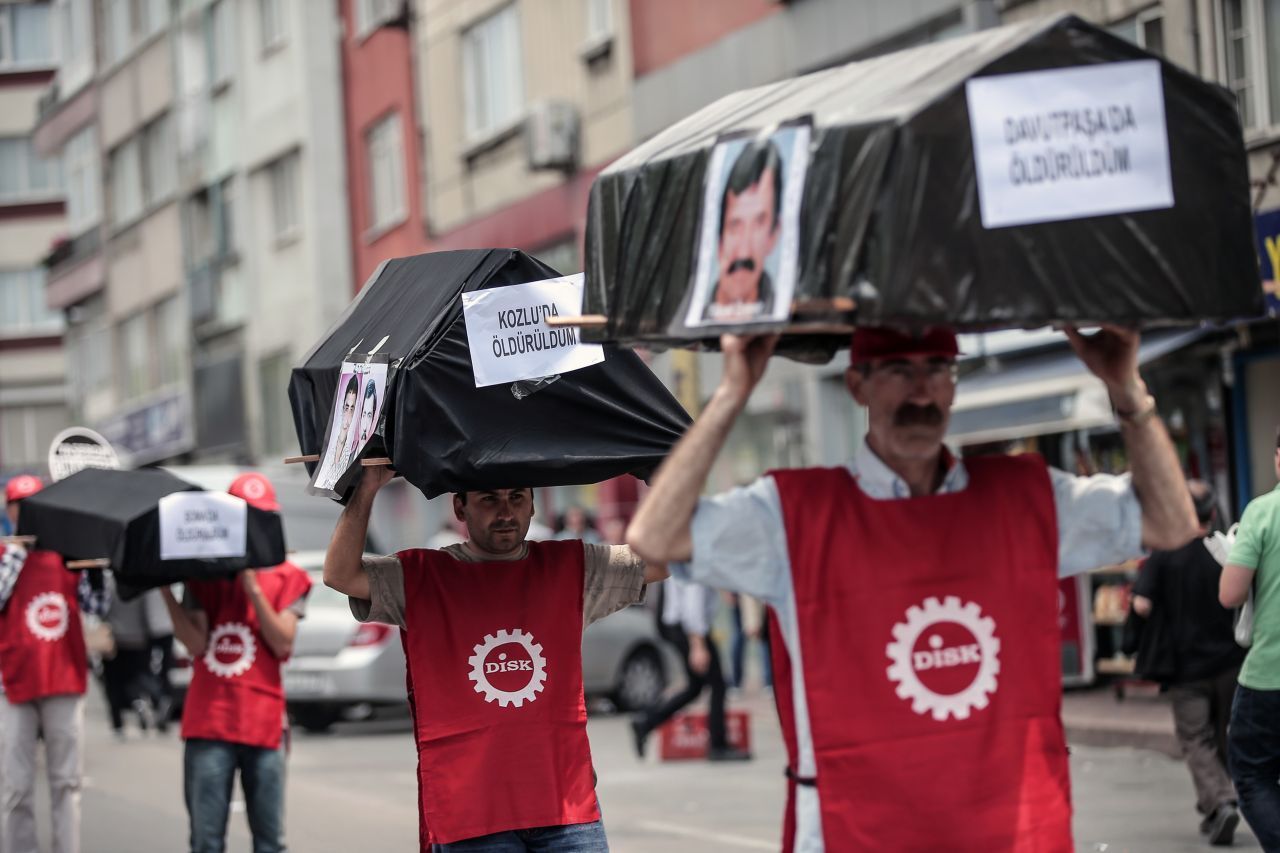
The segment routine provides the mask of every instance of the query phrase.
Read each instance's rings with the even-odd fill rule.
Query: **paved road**
[[[768,703],[756,698],[753,731],[758,759],[748,765],[666,764],[637,761],[631,750],[624,718],[594,716],[589,726],[612,849],[617,853],[775,850],[783,795],[782,746]],[[416,842],[415,765],[407,719],[341,725],[333,735],[298,735],[291,760],[287,809],[288,840],[294,853],[338,853],[413,850]],[[1072,757],[1078,849],[1082,851],[1174,853],[1207,849],[1197,836],[1190,781],[1182,765],[1159,753],[1123,748],[1078,747]],[[174,736],[116,742],[109,737],[104,711],[95,696],[89,708],[84,821],[84,853],[170,853],[185,849],[186,819],[182,801],[181,747]],[[241,805],[232,816],[230,853],[250,850]],[[1237,840],[1237,849],[1259,849],[1244,831]],[[42,828],[48,823],[44,789],[39,790]]]

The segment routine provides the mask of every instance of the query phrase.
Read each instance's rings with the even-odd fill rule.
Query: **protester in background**
[[[1255,499],[1245,508],[1220,584],[1220,602],[1226,607],[1241,607],[1253,589],[1253,623],[1251,643],[1241,670],[1229,727],[1229,765],[1240,800],[1240,808],[1265,851],[1280,851],[1280,483],[1269,493]],[[1276,429],[1275,474],[1280,480],[1280,428]]]
[[[662,601],[658,615],[658,630],[663,639],[674,647],[686,668],[686,684],[682,690],[637,716],[631,723],[636,752],[643,759],[647,738],[653,731],[697,699],[706,689],[711,690],[708,719],[709,745],[707,759],[713,761],[748,760],[751,754],[729,745],[726,732],[725,700],[726,688],[719,651],[710,631],[718,606],[717,594],[704,585],[668,578],[661,590]]]
[[[283,815],[287,719],[280,667],[290,656],[298,622],[303,616],[311,581],[306,572],[289,561],[269,569],[241,571],[233,580],[187,582],[181,605],[166,586],[162,591],[177,637],[191,653],[193,673],[182,716],[185,797],[190,823],[191,853],[223,853],[235,773],[239,770],[254,853],[277,853],[284,850]],[[259,473],[238,476],[227,491],[260,510],[279,512],[273,485]]]
[[[3,828],[1,848],[6,853],[38,853],[34,795],[38,740],[43,738],[51,799],[53,853],[75,853],[80,850],[80,797],[82,777],[83,706],[88,667],[81,613],[105,616],[110,598],[99,572],[68,572],[61,557],[53,552],[7,544],[0,551],[0,671],[5,695],[0,704],[0,765]],[[6,510],[11,524],[16,530],[22,501],[41,490],[43,483],[36,477],[18,476],[6,484]]]
[[[578,506],[570,506],[564,514],[563,527],[553,538],[557,540],[579,540],[589,544],[602,544],[603,540],[585,510]]]
[[[138,729],[143,732],[151,730],[156,724],[154,710],[146,701],[143,684],[150,661],[150,644],[145,622],[144,605],[141,598],[125,601],[116,596],[107,617],[115,647],[114,654],[103,659],[103,684],[106,695],[113,734],[119,740],[125,740],[125,712],[131,709],[137,714]]]
[[[749,645],[755,643],[759,646],[763,687],[772,686],[772,675],[768,644],[768,633],[765,629],[765,613],[763,605],[755,598],[740,593],[726,592],[724,596],[730,610],[733,633],[731,637],[731,686],[740,690],[745,683],[746,652]]]
[[[1171,701],[1176,733],[1196,791],[1201,831],[1213,846],[1230,845],[1239,819],[1236,796],[1227,768],[1227,722],[1244,651],[1234,641],[1232,613],[1220,604],[1217,597],[1222,567],[1205,546],[1203,538],[1196,538],[1177,550],[1155,552],[1145,561],[1134,590],[1133,610],[1147,621],[1145,629],[1162,649],[1143,642],[1136,666],[1140,675],[1146,670],[1144,657],[1157,656],[1164,672],[1157,677]],[[1217,512],[1214,492],[1204,481],[1192,480],[1188,484],[1200,526],[1200,537],[1207,536],[1214,527]]]

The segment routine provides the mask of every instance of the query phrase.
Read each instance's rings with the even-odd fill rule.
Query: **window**
[[[287,350],[263,357],[259,363],[259,397],[261,408],[263,452],[268,455],[281,455],[297,446],[287,391],[291,375],[291,359]]]
[[[300,228],[299,213],[299,155],[294,152],[275,161],[267,167],[273,218],[273,234],[277,241],[283,241],[296,235]]]
[[[175,191],[177,180],[177,157],[170,118],[167,113],[145,127],[141,134],[142,153],[145,171],[144,176],[144,198],[147,207],[155,205],[169,197]]]
[[[358,36],[365,36],[383,24],[396,18],[401,14],[401,7],[405,0],[355,0],[356,30]]]
[[[0,203],[16,203],[56,199],[61,196],[61,182],[60,165],[57,160],[44,160],[36,155],[29,139],[24,137],[0,137]]]
[[[466,30],[462,37],[463,85],[466,136],[471,141],[482,140],[504,129],[518,120],[523,110],[522,55],[516,5],[510,5]]]
[[[405,184],[403,158],[403,143],[399,113],[393,113],[371,127],[366,133],[366,146],[368,161],[368,174],[370,193],[370,227],[375,231],[380,231],[403,220],[406,215]]]
[[[1111,33],[1151,52],[1163,55],[1164,51],[1163,34],[1163,12],[1159,7],[1130,16],[1106,28]]]
[[[231,0],[218,0],[211,5],[207,22],[209,29],[208,42],[210,46],[210,78],[215,86],[230,81],[235,65],[235,46],[231,18]]]
[[[1235,96],[1245,128],[1260,128],[1280,123],[1280,0],[1221,0],[1216,7],[1218,30],[1221,38],[1219,75]]]
[[[282,44],[285,40],[285,30],[284,11],[282,0],[257,0],[259,12],[260,36],[260,45],[264,52],[272,49]]]
[[[158,345],[158,366],[157,385],[162,386],[176,384],[182,381],[186,372],[186,344],[188,337],[188,322],[183,310],[182,302],[178,296],[172,296],[157,304],[155,311],[156,338]]]
[[[588,43],[596,43],[605,41],[612,37],[614,32],[612,0],[586,0],[587,8],[587,37]]]
[[[137,32],[139,40],[144,40],[164,30],[169,22],[169,9],[168,0],[137,0],[138,19],[137,24]]]
[[[103,31],[105,62],[109,65],[119,61],[127,55],[131,47],[132,35],[131,0],[105,0],[103,9],[104,15]]]
[[[145,394],[151,387],[149,334],[146,311],[140,311],[122,321],[117,328],[118,340],[118,352],[120,356],[119,384],[118,389],[122,400],[132,400]]]
[[[143,195],[140,138],[135,136],[118,146],[109,154],[112,224],[118,228],[127,225],[139,217],[143,210],[144,199]]]
[[[50,5],[46,2],[30,3],[0,4],[0,70],[27,67],[53,67],[56,63]]]
[[[99,160],[95,142],[94,128],[91,124],[69,139],[63,151],[66,185],[68,227],[73,236],[81,234],[101,220],[101,196]]]
[[[53,438],[70,423],[65,407],[57,404],[0,407],[0,462],[10,468],[34,467],[42,464]]]
[[[58,32],[58,51],[60,58],[58,77],[62,97],[68,97],[91,79],[93,74],[93,21],[90,0],[58,0],[54,6]]]
[[[0,269],[0,334],[35,335],[60,333],[63,328],[63,318],[61,312],[50,310],[46,304],[44,288],[45,274],[43,267],[25,269]]]

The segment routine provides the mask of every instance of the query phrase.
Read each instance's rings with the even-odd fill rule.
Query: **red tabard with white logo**
[[[1067,752],[1060,717],[1060,659],[1057,614],[1057,537],[1055,509],[1047,468],[1038,456],[966,459],[970,485],[962,492],[899,500],[867,498],[845,468],[775,472],[785,523],[797,608],[800,660],[787,660],[783,643],[774,643],[775,669],[783,678],[793,665],[803,668],[825,847],[830,851],[1031,851],[1049,853],[1072,850]],[[792,708],[781,707],[793,768],[796,746]],[[778,702],[790,705],[789,683]]]
[[[208,619],[209,635],[206,653],[192,662],[193,674],[183,712],[181,737],[222,741],[272,749],[280,747],[285,707],[280,661],[271,651],[261,633],[257,614],[239,578],[229,580],[188,582],[188,594],[195,593]],[[288,608],[309,591],[312,582],[306,572],[288,561],[269,570],[257,570],[257,581],[266,599],[277,612]]]
[[[86,691],[87,655],[77,594],[79,574],[66,569],[60,556],[50,551],[34,550],[28,553],[11,596],[0,616],[0,675],[8,702],[16,704],[57,695],[82,694]]]
[[[420,813],[429,843],[447,843],[515,829],[586,823],[599,819],[586,725],[581,666],[583,618],[584,548],[580,541],[530,542],[528,557],[518,561],[462,562],[441,551],[418,549],[400,552],[406,593],[405,638],[419,756]]]

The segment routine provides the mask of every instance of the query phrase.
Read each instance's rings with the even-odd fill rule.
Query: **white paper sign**
[[[990,228],[1172,207],[1174,203],[1160,65],[1155,59],[975,78],[966,83],[983,226]]]
[[[225,493],[206,491],[177,492],[159,500],[160,560],[242,557],[246,554],[247,520],[246,503],[241,499]]]
[[[499,287],[462,294],[465,320],[476,388],[561,374],[602,362],[605,357],[600,344],[581,344],[577,327],[550,327],[542,320],[549,316],[580,316],[583,293],[583,273],[570,276],[518,285]]]

